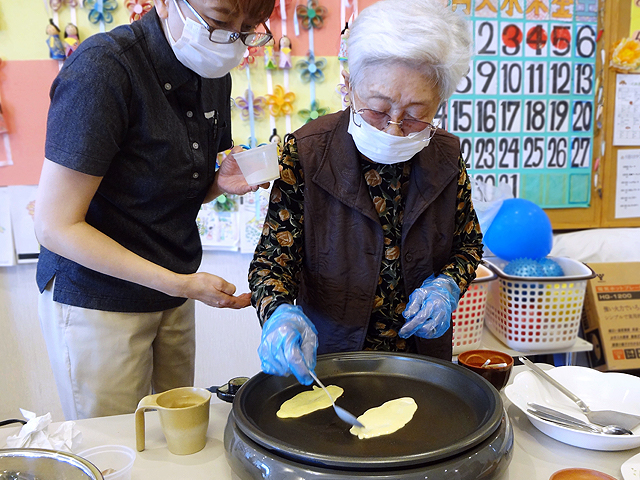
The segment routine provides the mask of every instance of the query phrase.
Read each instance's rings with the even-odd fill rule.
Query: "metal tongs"
[[[640,416],[630,414],[626,413],[608,410],[593,411],[577,396],[561,384],[524,356],[518,357],[522,363],[533,370],[539,377],[548,382],[577,404],[584,414],[592,424],[603,426],[609,426],[613,425],[621,427],[628,430],[631,430],[640,424]]]
[[[529,402],[527,412],[536,417],[569,428],[585,431],[592,433],[615,435],[633,435],[633,432],[625,428],[615,425],[601,426],[585,422],[572,416],[545,406]]]

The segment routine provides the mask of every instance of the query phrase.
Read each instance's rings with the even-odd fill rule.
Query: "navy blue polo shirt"
[[[50,91],[51,103],[48,116],[45,155],[49,160],[83,173],[103,177],[86,217],[87,222],[131,251],[174,272],[188,274],[197,272],[202,256],[202,249],[195,219],[207,192],[214,179],[217,152],[231,147],[230,109],[231,77],[227,75],[220,79],[203,79],[178,61],[166,39],[157,13],[154,8],[139,21],[87,38],[64,64]],[[37,267],[37,282],[41,292],[55,275],[54,301],[99,310],[130,312],[151,312],[177,307],[186,300],[87,269],[42,247]]]

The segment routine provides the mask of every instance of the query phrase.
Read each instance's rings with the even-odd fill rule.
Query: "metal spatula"
[[[528,367],[541,378],[552,385],[577,404],[587,418],[592,423],[603,426],[613,425],[617,425],[625,428],[631,430],[640,424],[640,416],[626,413],[607,410],[593,411],[578,397],[546,373],[539,367],[522,355],[519,360]]]
[[[358,421],[356,417],[341,407],[337,406],[329,392],[326,388],[311,369],[309,369],[309,373],[318,385],[323,389],[326,394],[331,400],[334,410],[340,419],[349,424],[353,426],[364,428],[364,425]]]

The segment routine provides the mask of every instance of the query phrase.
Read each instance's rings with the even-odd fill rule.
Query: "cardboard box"
[[[625,370],[640,369],[640,262],[631,262],[627,263],[590,263],[589,266],[596,272],[596,277],[588,281],[582,320],[585,339],[594,345],[594,350],[589,354],[591,366],[599,370]]]

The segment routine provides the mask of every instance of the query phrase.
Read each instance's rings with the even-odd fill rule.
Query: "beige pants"
[[[65,418],[69,420],[129,413],[133,413],[140,399],[153,391],[158,392],[182,386],[192,386],[194,379],[195,351],[195,305],[192,299],[176,309],[149,313],[131,313],[111,312],[87,309],[53,302],[53,280],[39,298],[39,316]]]

